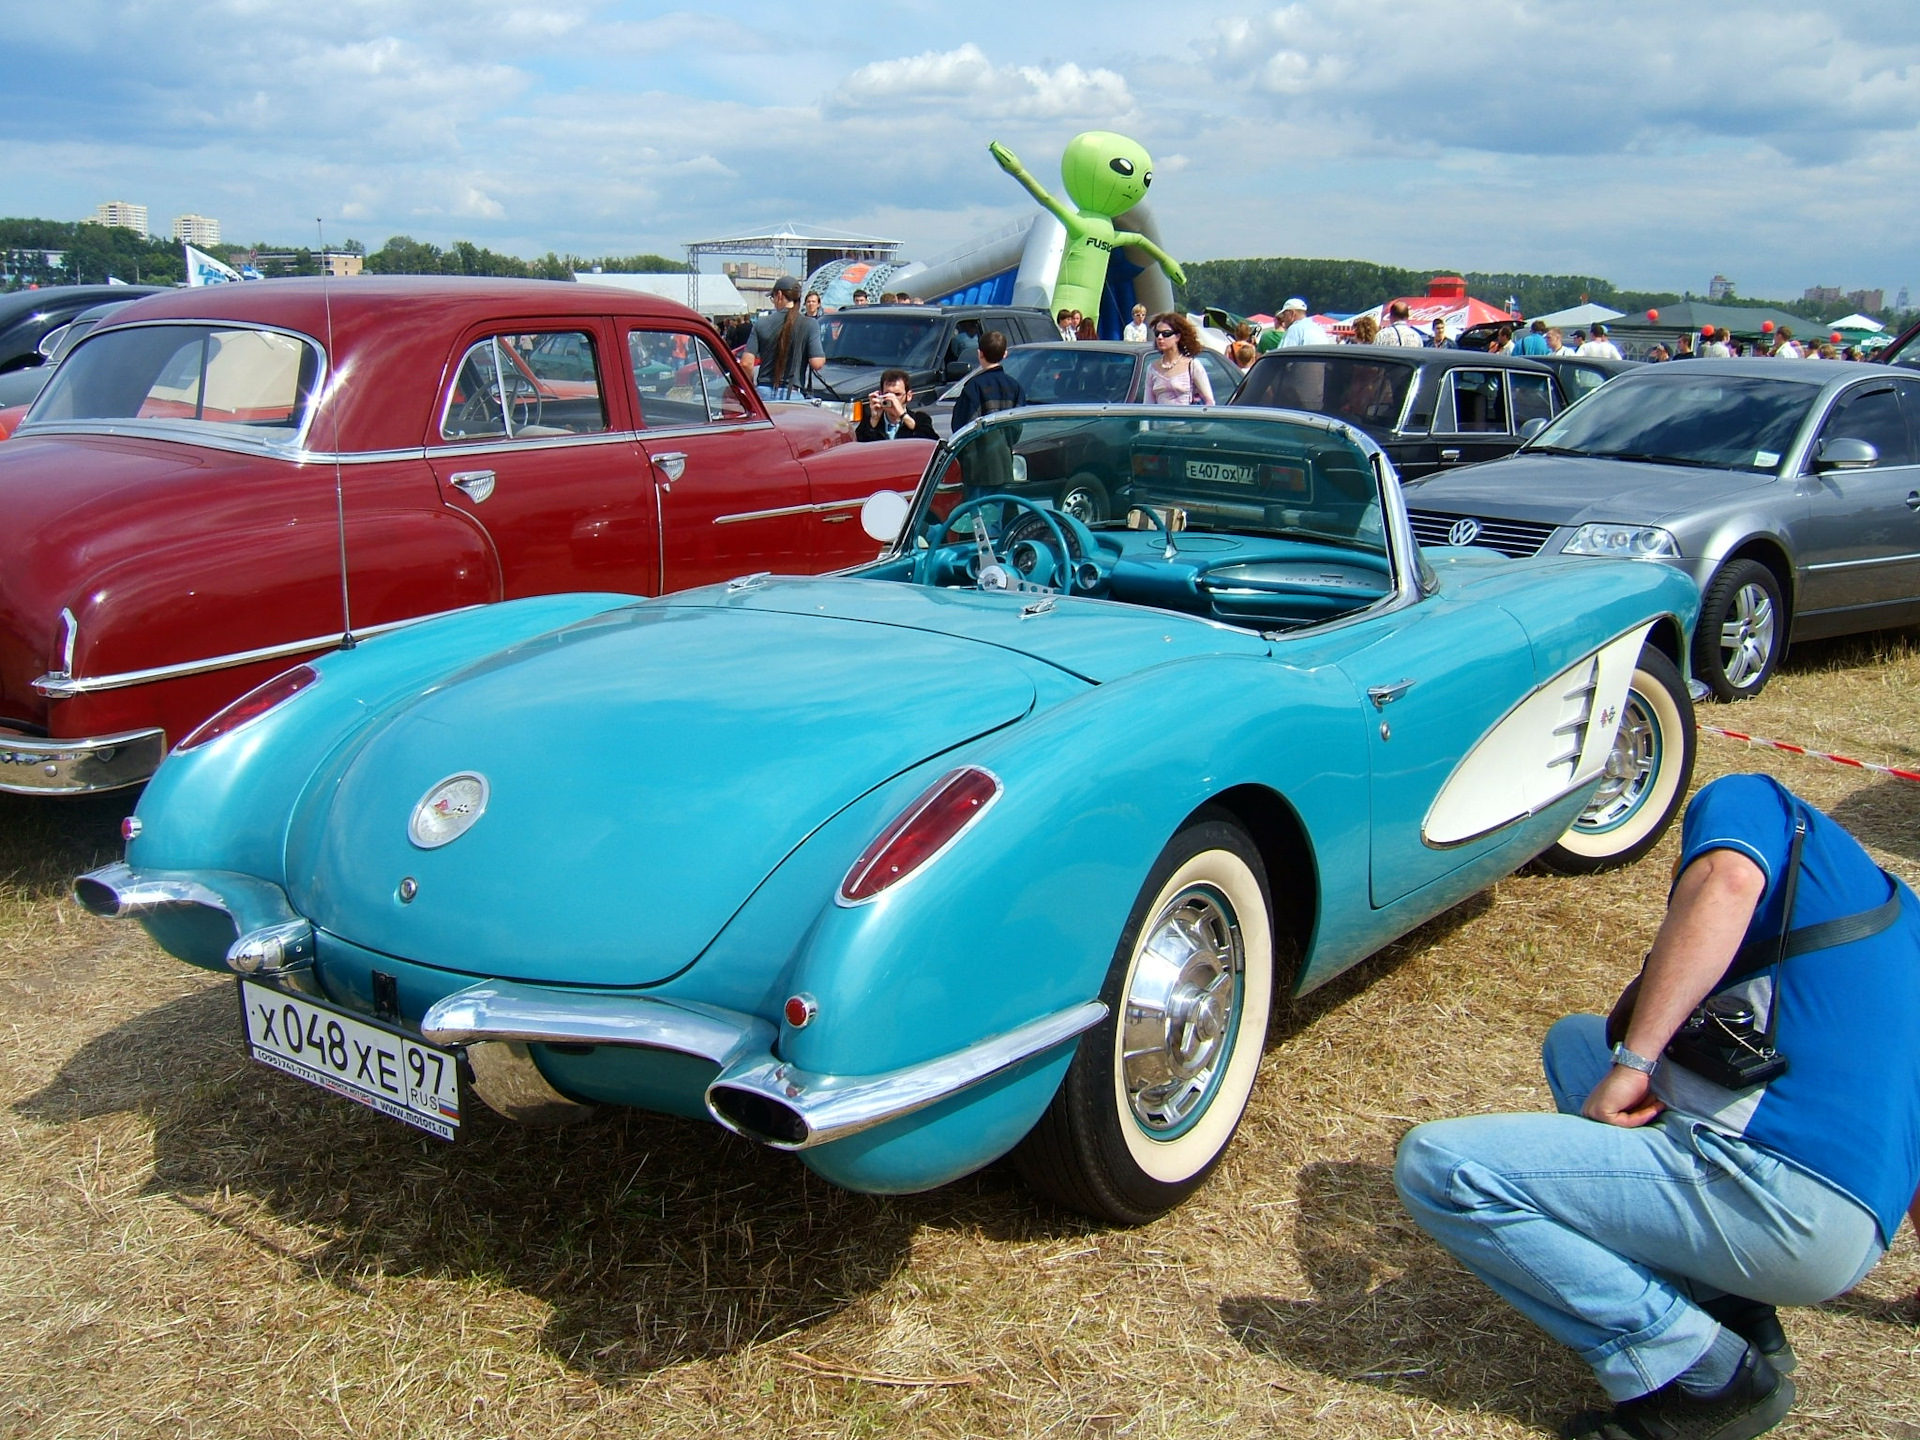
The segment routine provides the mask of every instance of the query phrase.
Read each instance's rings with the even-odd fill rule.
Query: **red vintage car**
[[[808,405],[765,406],[712,327],[688,308],[607,287],[528,281],[363,277],[342,281],[294,280],[183,290],[128,306],[72,351],[0,458],[0,791],[73,794],[141,783],[173,742],[295,659],[431,615],[512,597],[577,589],[652,595],[760,571],[820,573],[873,557],[856,512],[877,489],[911,489],[930,452],[916,444],[856,445],[839,415]]]

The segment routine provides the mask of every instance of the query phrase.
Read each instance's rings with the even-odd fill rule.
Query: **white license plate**
[[[1220,463],[1189,460],[1185,465],[1186,478],[1192,480],[1245,485],[1252,483],[1254,476],[1253,467],[1232,465]]]
[[[249,1054],[260,1062],[450,1141],[456,1137],[462,1114],[457,1057],[451,1052],[268,986],[241,979],[239,987]]]

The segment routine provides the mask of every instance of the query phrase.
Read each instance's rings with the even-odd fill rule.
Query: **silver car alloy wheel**
[[[1773,650],[1776,621],[1775,607],[1765,589],[1756,582],[1740,586],[1733,597],[1728,616],[1721,626],[1722,667],[1728,683],[1742,690],[1764,671]]]
[[[1575,823],[1583,831],[1602,831],[1610,829],[1632,815],[1649,793],[1656,775],[1660,756],[1660,735],[1644,699],[1630,690],[1615,739],[1604,766],[1603,779],[1586,809]]]
[[[1227,897],[1210,885],[1193,885],[1176,895],[1155,917],[1130,978],[1123,1021],[1122,1064],[1124,1086],[1133,1117],[1148,1134],[1161,1139],[1181,1130],[1203,1107],[1231,1053],[1245,964],[1245,944]]]

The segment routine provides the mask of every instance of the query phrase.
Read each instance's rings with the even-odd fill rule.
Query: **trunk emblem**
[[[408,826],[408,835],[413,844],[422,849],[439,848],[458,838],[474,825],[485,811],[490,793],[487,780],[477,773],[465,772],[448,777],[433,787],[414,808]]]

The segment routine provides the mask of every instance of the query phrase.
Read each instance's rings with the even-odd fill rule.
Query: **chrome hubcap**
[[[1776,623],[1774,607],[1767,593],[1758,583],[1748,583],[1735,592],[1728,616],[1722,624],[1720,637],[1722,666],[1729,685],[1742,689],[1760,676],[1772,652]]]
[[[1229,1058],[1245,960],[1243,939],[1226,898],[1210,886],[1193,886],[1175,897],[1155,918],[1134,967],[1124,1001],[1122,1066],[1128,1102],[1139,1125],[1159,1136],[1179,1129],[1200,1109]]]
[[[1619,824],[1636,810],[1653,784],[1658,761],[1659,737],[1652,717],[1642,697],[1629,691],[1621,723],[1604,766],[1602,783],[1576,824],[1581,829],[1604,830]]]
[[[1064,496],[1060,507],[1063,512],[1084,523],[1092,523],[1098,518],[1095,499],[1092,492],[1084,488],[1075,488]]]

